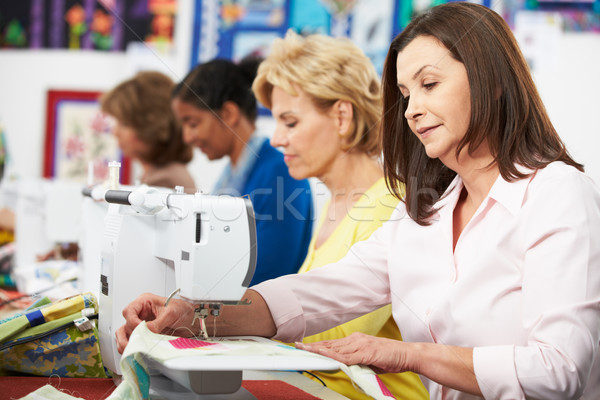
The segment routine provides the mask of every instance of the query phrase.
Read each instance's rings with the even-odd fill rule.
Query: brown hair
[[[159,72],[149,71],[140,72],[131,79],[125,81],[101,96],[100,100],[102,111],[114,117],[124,125],[133,129],[140,140],[148,144],[149,149],[148,153],[141,156],[143,161],[156,166],[161,166],[173,161],[188,163],[193,158],[193,148],[184,143],[180,125],[171,109],[171,92],[175,83],[167,76]]]
[[[349,136],[346,148],[364,152],[374,156],[380,156],[381,148],[381,131],[380,127],[381,101],[380,82],[374,67],[368,57],[355,45],[350,40],[343,38],[335,38],[319,35],[300,36],[289,30],[284,39],[274,39],[268,56],[260,65],[253,86],[253,90],[258,100],[268,108],[271,108],[271,95],[274,86],[278,86],[292,96],[299,95],[293,85],[297,85],[308,94],[316,108],[322,111],[328,110],[337,100],[349,101],[353,108],[353,131]]]
[[[404,200],[409,216],[419,224],[427,224],[427,220],[435,211],[433,206],[456,175],[439,160],[427,157],[424,147],[411,130],[404,115],[407,104],[397,86],[397,55],[416,37],[426,35],[439,40],[456,60],[464,64],[469,81],[471,96],[471,114],[469,127],[457,150],[457,155],[464,147],[471,153],[486,141],[503,178],[508,181],[524,178],[529,175],[518,170],[519,165],[535,170],[543,168],[553,161],[562,161],[582,171],[584,167],[572,159],[551,123],[534,83],[527,64],[509,27],[498,14],[484,6],[466,2],[453,2],[434,7],[416,18],[392,41],[385,63],[383,77],[383,139],[384,171],[388,188],[400,198],[402,184],[406,185],[406,196]]]

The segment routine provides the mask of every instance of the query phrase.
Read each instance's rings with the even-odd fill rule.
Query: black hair
[[[257,102],[251,90],[251,86],[262,58],[255,56],[248,56],[237,64],[229,60],[217,59],[198,65],[173,89],[172,97],[193,105],[201,109],[219,111],[225,102],[231,101],[239,107],[241,111],[250,121],[255,122],[257,115]]]

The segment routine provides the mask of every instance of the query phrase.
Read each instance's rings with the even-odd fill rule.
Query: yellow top
[[[312,238],[306,258],[299,271],[301,273],[338,261],[345,256],[351,246],[355,243],[366,239],[381,226],[383,222],[387,221],[399,201],[387,189],[384,178],[381,178],[361,196],[327,240],[318,249],[314,249],[318,230],[322,227],[327,213],[323,212],[316,231]],[[308,343],[345,337],[354,332],[358,331],[371,335],[402,340],[401,335],[393,319],[391,311],[391,304],[380,309],[319,334],[304,338],[303,342]],[[399,374],[384,374],[379,376],[388,388],[397,398],[408,399],[425,399],[429,398],[427,391],[416,374],[406,372]],[[355,389],[350,379],[341,371],[334,373],[311,371],[326,383],[327,387],[351,399],[369,399],[370,397]],[[327,203],[323,209],[327,209]]]

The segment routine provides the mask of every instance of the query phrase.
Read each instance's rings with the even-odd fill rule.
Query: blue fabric
[[[264,140],[258,151],[258,155],[252,169],[248,173],[246,182],[241,191],[242,196],[248,195],[252,202],[256,219],[257,241],[257,266],[251,285],[286,274],[296,273],[302,264],[306,255],[312,234],[313,210],[313,201],[308,180],[295,180],[289,174],[281,152],[271,146],[268,140]]]
[[[29,321],[30,327],[34,327],[39,325],[45,323],[45,319],[44,316],[40,310],[35,310],[26,314],[26,316]]]

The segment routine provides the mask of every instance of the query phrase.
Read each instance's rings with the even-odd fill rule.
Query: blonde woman
[[[353,244],[366,239],[389,218],[398,201],[387,189],[378,157],[381,151],[380,118],[381,111],[380,86],[377,75],[369,59],[349,40],[318,35],[302,37],[290,31],[285,38],[274,41],[269,56],[260,64],[253,88],[257,99],[271,110],[276,121],[276,129],[270,144],[281,149],[291,176],[296,179],[316,177],[325,184],[332,195],[322,211],[319,223],[310,243],[307,256],[299,271],[303,273],[337,261],[344,257]],[[391,305],[322,333],[304,338],[304,343],[340,338],[359,332],[388,338],[401,339],[401,335],[391,315]],[[405,399],[427,398],[427,393],[416,374],[383,374],[381,378],[390,390]],[[330,388],[350,398],[359,399],[368,397],[357,390],[344,372],[328,373],[312,371]]]

